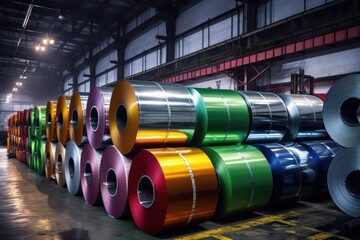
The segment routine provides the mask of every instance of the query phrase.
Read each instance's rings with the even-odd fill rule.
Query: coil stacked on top
[[[46,134],[47,140],[52,141],[57,141],[56,124],[56,115],[57,101],[48,101],[46,109]]]
[[[61,94],[58,99],[56,107],[56,128],[57,138],[60,143],[64,145],[69,141],[69,110],[68,110],[70,102],[70,98],[66,96],[62,95]]]
[[[322,139],[326,137],[327,133],[324,126],[322,113],[323,109],[323,101],[319,98],[315,96],[307,95],[297,95],[289,94],[291,95],[278,94],[283,100],[287,108],[289,117],[289,127],[283,139],[285,141],[294,141],[312,139]]]
[[[285,105],[281,98],[277,94],[263,92],[265,93],[246,91],[240,91],[241,96],[245,99],[249,108],[251,120],[249,135],[247,136],[246,141],[247,143],[262,142],[276,142],[281,141],[284,136],[289,124],[287,110]]]
[[[127,157],[122,155],[114,145],[110,145],[104,150],[103,155],[101,159],[100,170],[100,185],[102,200],[105,208],[108,214],[113,217],[116,218],[127,216],[129,214],[128,193],[128,180],[129,172],[131,165],[131,157]]]
[[[237,92],[229,90],[200,89],[189,88],[189,90],[193,96],[196,110],[196,125],[193,139],[190,144],[195,146],[206,145],[234,144],[243,142],[247,135],[249,130],[250,119],[249,112],[246,102]]]
[[[318,168],[317,163],[305,148],[299,144],[295,143],[284,143],[283,145],[278,143],[269,143],[265,144],[257,144],[255,145],[264,155],[267,159],[271,167],[273,178],[273,190],[271,198],[268,205],[269,208],[273,208],[282,204],[295,202],[297,199],[302,198],[306,199],[317,190]]]
[[[81,195],[80,176],[80,164],[81,158],[82,148],[78,147],[76,143],[73,141],[69,141],[66,146],[65,157],[64,167],[65,173],[66,184],[68,192],[72,195]]]
[[[50,180],[53,179],[55,180],[55,165],[56,147],[56,143],[54,143],[48,140],[47,142],[46,140],[45,153],[45,173],[46,179]]]
[[[65,168],[64,170],[65,164],[64,165],[65,157],[65,147],[60,143],[62,142],[57,142],[56,146],[55,155],[55,174],[57,183],[60,187],[64,187],[66,183],[65,172]]]
[[[86,108],[86,130],[89,143],[96,149],[103,148],[113,143],[110,136],[109,123],[109,108],[111,96],[113,88],[100,88],[94,87],[90,92],[87,103]]]
[[[336,81],[329,91],[324,104],[324,123],[327,131],[332,139],[344,147],[351,147],[360,146],[360,74],[352,74],[344,77]]]
[[[102,155],[102,152],[95,150],[89,143],[84,146],[81,156],[80,173],[82,193],[86,202],[91,205],[96,205],[102,202],[100,187],[100,167]]]
[[[216,174],[213,166],[210,160],[204,152],[197,148],[162,148],[143,150],[137,154],[132,164],[129,175],[129,202],[133,218],[137,226],[143,231],[148,234],[155,234],[177,227],[183,227],[188,225],[202,222],[211,218],[215,210],[217,202],[218,186]]]
[[[240,145],[232,146],[227,146],[205,147],[201,149],[209,156],[215,168],[219,183],[219,193],[217,206],[214,217],[217,218],[221,218],[261,208],[267,204],[271,196],[273,184],[272,181],[272,174],[270,166],[265,157],[257,148],[249,145]]]
[[[70,139],[74,141],[77,145],[78,146],[82,145],[88,142],[86,130],[86,125],[85,121],[86,117],[86,107],[88,96],[88,94],[81,94],[81,95],[77,92],[76,92],[72,95],[69,110],[69,118],[70,116],[69,129]]]
[[[327,180],[329,191],[333,200],[339,208],[347,214],[353,217],[360,217],[360,160],[360,146],[356,147],[341,150],[333,160],[330,165],[328,173]]]
[[[145,147],[179,146],[188,144],[192,138],[194,131],[196,118],[194,105],[191,94],[184,86],[176,84],[161,84],[154,82],[132,81],[121,80],[115,87],[111,98],[109,118],[110,122],[110,132],[114,145],[124,154],[140,150]]]

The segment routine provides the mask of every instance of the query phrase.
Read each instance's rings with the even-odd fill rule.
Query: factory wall
[[[352,73],[359,72],[360,66],[359,58],[360,54],[360,47],[351,49],[347,49],[335,52],[331,50],[315,54],[307,54],[309,55],[288,59],[282,60],[274,64],[269,71],[257,80],[257,86],[264,86],[276,84],[290,83],[290,77],[292,73],[298,73],[300,68],[304,69],[306,75],[310,75],[317,79],[321,78],[325,78]],[[315,88],[315,93],[326,93],[331,85]]]

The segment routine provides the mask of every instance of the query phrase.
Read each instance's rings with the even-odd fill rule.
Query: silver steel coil
[[[338,207],[347,214],[353,217],[360,217],[360,146],[357,147],[345,149],[338,153],[330,165],[328,173],[327,180],[329,191],[333,200]]]
[[[291,141],[317,139],[321,139],[326,137],[327,133],[324,126],[322,113],[323,109],[323,101],[319,98],[314,96],[308,95],[297,95],[289,94],[291,95],[278,94],[283,100],[286,105],[288,111],[289,119],[289,126],[288,130],[285,134],[283,141]]]
[[[351,147],[360,146],[360,74],[352,74],[344,77],[336,81],[329,91],[325,100],[324,107],[324,123],[327,131],[332,139],[344,147]]]
[[[241,96],[244,98],[248,106],[250,112],[251,122],[249,134],[246,139],[246,143],[265,142],[274,142],[281,141],[284,136],[289,124],[288,119],[288,114],[287,109],[282,99],[277,95],[273,93],[269,93],[265,92],[240,91]]]

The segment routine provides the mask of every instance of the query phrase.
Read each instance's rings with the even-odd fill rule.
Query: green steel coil
[[[272,174],[270,166],[264,155],[256,148],[250,145],[235,145],[227,146],[203,147],[202,149],[208,156],[211,160],[215,168],[218,177],[219,187],[218,204],[213,218],[222,218],[258,209],[266,205],[271,197],[273,186]]]
[[[30,154],[29,159],[29,167],[30,169],[34,169],[35,161],[35,139],[33,137],[29,137],[29,156]]]
[[[189,90],[193,96],[196,110],[196,125],[194,135],[191,144],[196,146],[233,144],[242,143],[248,134],[250,123],[250,116],[248,107],[245,101],[238,92],[227,90],[206,89],[194,88],[189,88]]]
[[[46,107],[40,106],[36,106],[35,109],[35,125],[38,130],[36,138],[39,140],[43,139],[46,140]]]
[[[36,169],[35,169],[38,173],[40,175],[44,175],[45,171],[44,159],[45,157],[45,151],[46,141],[42,140],[37,140],[37,148],[38,146],[37,153],[37,158],[36,163],[37,161]]]

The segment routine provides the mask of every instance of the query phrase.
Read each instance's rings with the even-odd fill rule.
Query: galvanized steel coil
[[[219,190],[217,206],[214,217],[217,218],[222,218],[259,209],[267,204],[271,196],[273,186],[272,179],[272,174],[270,166],[265,157],[258,149],[250,145],[231,145],[227,146],[205,147],[201,149],[208,155],[214,166],[217,174],[219,185]]]
[[[109,145],[104,151],[101,159],[100,170],[100,185],[102,200],[107,213],[111,216],[115,218],[125,217],[130,213],[129,209],[128,198],[128,179],[130,167],[132,162],[131,157],[127,157],[121,154],[117,148],[113,145]]]
[[[213,215],[217,204],[218,186],[216,174],[213,166],[210,160],[204,152],[197,148],[169,148],[151,149],[143,150],[135,156],[129,174],[129,200],[131,212],[136,225],[145,233],[153,235],[163,231],[168,231],[173,228],[177,228],[184,227],[191,224],[200,223],[209,220]]]
[[[347,214],[353,217],[360,217],[360,146],[356,147],[345,149],[338,153],[330,165],[328,173],[327,180],[329,191],[333,200],[340,209]]]
[[[273,178],[273,190],[271,198],[267,206],[270,208],[274,208],[283,204],[292,203],[300,198],[305,199],[315,192],[316,188],[316,183],[318,175],[318,167],[315,160],[313,158],[305,148],[299,144],[295,143],[286,143],[282,144],[278,143],[269,143],[265,144],[257,144],[255,145],[266,157],[271,167]]]
[[[57,101],[49,101],[47,102],[46,113],[46,134],[47,140],[53,141],[57,141],[56,124],[56,115]]]
[[[55,158],[55,170],[56,180],[57,184],[61,187],[64,187],[66,183],[65,172],[65,162],[64,164],[65,158],[65,147],[61,143],[60,141],[56,143]]]
[[[102,201],[100,187],[100,167],[102,155],[103,151],[95,150],[92,145],[88,143],[84,147],[81,155],[80,172],[81,186],[84,199],[88,204],[92,205],[96,205],[101,203]]]
[[[54,143],[49,140],[46,141],[45,152],[45,173],[46,179],[51,180],[55,180],[55,161],[56,147],[56,143]]]
[[[89,143],[96,149],[102,149],[113,143],[110,136],[109,123],[109,108],[111,96],[113,88],[100,88],[94,87],[90,92],[86,107],[86,130]]]
[[[250,113],[250,127],[249,134],[246,139],[246,143],[265,142],[276,142],[281,141],[289,125],[287,109],[282,99],[277,95],[273,93],[261,92],[244,91],[240,91],[241,96],[244,98],[247,103]]]
[[[250,122],[249,110],[245,101],[237,92],[229,90],[222,90],[193,88],[189,88],[189,90],[193,96],[196,110],[196,123],[194,136],[190,144],[195,146],[235,144],[243,142],[248,134]]]
[[[360,146],[360,74],[354,74],[343,77],[335,82],[328,92],[324,105],[324,123],[327,131],[332,139],[344,147],[351,147]]]
[[[70,194],[75,196],[76,195],[80,195],[82,194],[80,182],[80,164],[81,158],[82,148],[77,146],[77,144],[73,141],[69,141],[66,146],[65,157],[64,165],[66,184],[67,189]]]
[[[74,141],[75,142],[77,146],[83,145],[88,142],[88,140],[86,130],[86,125],[85,121],[86,117],[86,107],[89,94],[81,94],[77,92],[75,92],[72,96],[71,98],[69,110],[69,118],[70,120],[69,125],[69,129],[70,139]]]
[[[60,143],[64,145],[68,142],[70,138],[69,135],[69,111],[70,97],[62,95],[58,97],[58,99],[56,107],[56,128],[57,138]]]
[[[283,100],[286,105],[288,111],[289,119],[289,127],[282,141],[295,141],[317,139],[324,139],[327,135],[323,121],[323,101],[319,98],[315,96],[307,95],[297,95],[291,94],[287,95],[283,94],[278,94]]]
[[[184,86],[177,84],[169,84],[153,82],[120,80],[114,88],[110,104],[110,111],[109,116],[111,136],[114,144],[123,155],[131,152],[135,152],[147,147],[179,146],[188,144],[192,138],[194,131],[196,118],[194,105],[191,94]]]

